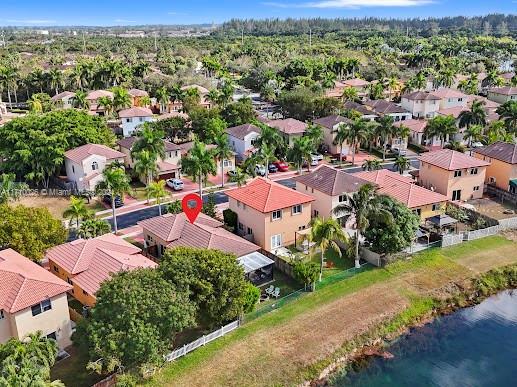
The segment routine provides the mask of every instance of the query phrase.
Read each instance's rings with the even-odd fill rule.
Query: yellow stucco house
[[[464,201],[481,198],[483,193],[486,170],[491,163],[450,149],[444,149],[423,154],[420,158],[420,168],[418,177],[418,181],[421,186],[445,195],[451,201]]]
[[[226,192],[229,198],[229,208],[238,215],[238,234],[260,246],[267,251],[274,251],[279,248],[291,245],[295,242],[296,232],[304,229],[309,225],[311,218],[311,205],[314,200],[312,196],[289,188],[265,178],[257,177],[246,185]]]
[[[497,142],[482,148],[474,149],[473,156],[480,159],[491,163],[486,169],[485,183],[494,185],[499,188],[512,193],[517,194],[517,144],[513,144],[502,142]]]
[[[67,299],[67,291],[71,290],[72,286],[56,277],[39,265],[11,249],[0,250],[0,343],[4,343],[12,338],[21,339],[32,333],[39,331],[45,336],[56,340],[58,347],[62,349],[70,345],[71,325]]]

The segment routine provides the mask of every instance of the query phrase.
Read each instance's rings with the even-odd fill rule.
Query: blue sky
[[[517,0],[227,0],[223,1],[219,0],[153,0],[149,1],[135,0],[78,0],[0,0],[0,25],[36,26],[67,25],[94,25],[98,26],[117,25],[218,23],[232,18],[305,17],[361,17],[366,16],[389,17],[417,17],[465,15],[470,16],[491,13],[517,13]]]

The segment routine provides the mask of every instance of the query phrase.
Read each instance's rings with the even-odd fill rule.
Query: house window
[[[98,164],[95,160],[93,163],[92,161],[92,170],[94,171],[98,169],[99,167],[98,168]]]
[[[244,226],[240,221],[238,224],[238,229],[240,230],[244,230]]]
[[[0,310],[0,320],[4,319],[5,318],[4,311],[5,310]]]
[[[53,265],[53,270],[57,273],[59,273],[59,268],[55,265]]]
[[[282,215],[282,211],[281,210],[277,210],[272,212],[272,221],[281,219]]]
[[[282,246],[281,238],[281,234],[276,234],[278,235],[273,235],[271,238],[271,248],[274,249]]]
[[[298,231],[301,231],[305,229],[307,227],[305,226],[299,226],[298,229]]]
[[[478,168],[473,168],[470,170],[470,174],[472,175],[474,175],[478,174]]]
[[[144,120],[143,116],[142,118],[141,116],[139,119],[140,122],[143,122]]]
[[[339,198],[339,202],[341,203],[347,201],[347,195],[340,195]]]
[[[151,235],[147,235],[147,239],[149,242],[153,242],[153,237]]]
[[[494,177],[490,177],[489,180],[490,183],[495,183],[496,182],[496,178]]]
[[[480,187],[478,186],[474,186],[473,189],[473,191],[479,191]]]
[[[452,193],[452,199],[453,201],[457,201],[461,200],[461,190],[454,190]]]
[[[421,214],[421,209],[416,209],[414,210],[415,214],[417,214],[419,217]]]
[[[223,161],[223,167],[225,168],[232,167],[233,164],[231,160],[225,159]]]
[[[75,175],[75,169],[73,164],[72,167],[72,171]]]
[[[313,210],[313,216],[316,217],[319,215],[319,211],[315,210]]]
[[[299,204],[292,207],[292,212],[293,216],[295,214],[300,214],[302,211],[302,206],[303,205]]]
[[[440,210],[440,206],[441,208],[440,204],[433,204],[432,207],[432,211],[436,211]]]
[[[455,172],[454,170],[454,175],[455,179],[457,177],[461,177],[462,175],[462,171],[460,170],[456,170]]]
[[[46,338],[50,339],[54,339],[52,340],[57,341],[57,337],[56,332],[53,332],[51,333],[47,335],[46,334]]]
[[[458,102],[462,102],[463,100],[463,98],[458,98]]]
[[[67,277],[67,280],[66,280],[68,284],[72,285],[73,287],[73,283],[71,279],[70,281],[70,278]]]
[[[52,308],[50,300],[44,300],[42,302],[32,306],[31,308],[32,314],[32,316],[35,316],[40,314],[44,312],[52,309]]]
[[[253,234],[253,232],[252,228],[248,227],[247,228],[247,235],[249,235]]]
[[[82,290],[83,295],[88,296],[88,293],[86,291]]]

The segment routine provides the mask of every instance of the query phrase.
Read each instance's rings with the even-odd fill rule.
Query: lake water
[[[490,298],[476,306],[463,309],[452,314],[438,318],[431,323],[415,329],[392,344],[388,349],[395,357],[391,359],[374,358],[366,362],[366,366],[356,371],[349,371],[347,375],[338,375],[331,383],[335,386],[446,386],[517,386],[517,292],[506,291]]]

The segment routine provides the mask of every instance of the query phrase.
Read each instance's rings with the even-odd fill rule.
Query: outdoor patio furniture
[[[280,288],[277,287],[271,295],[272,295],[272,297],[278,298],[280,295]]]
[[[273,285],[272,285],[265,289],[265,293],[268,295],[271,295],[275,289]]]

